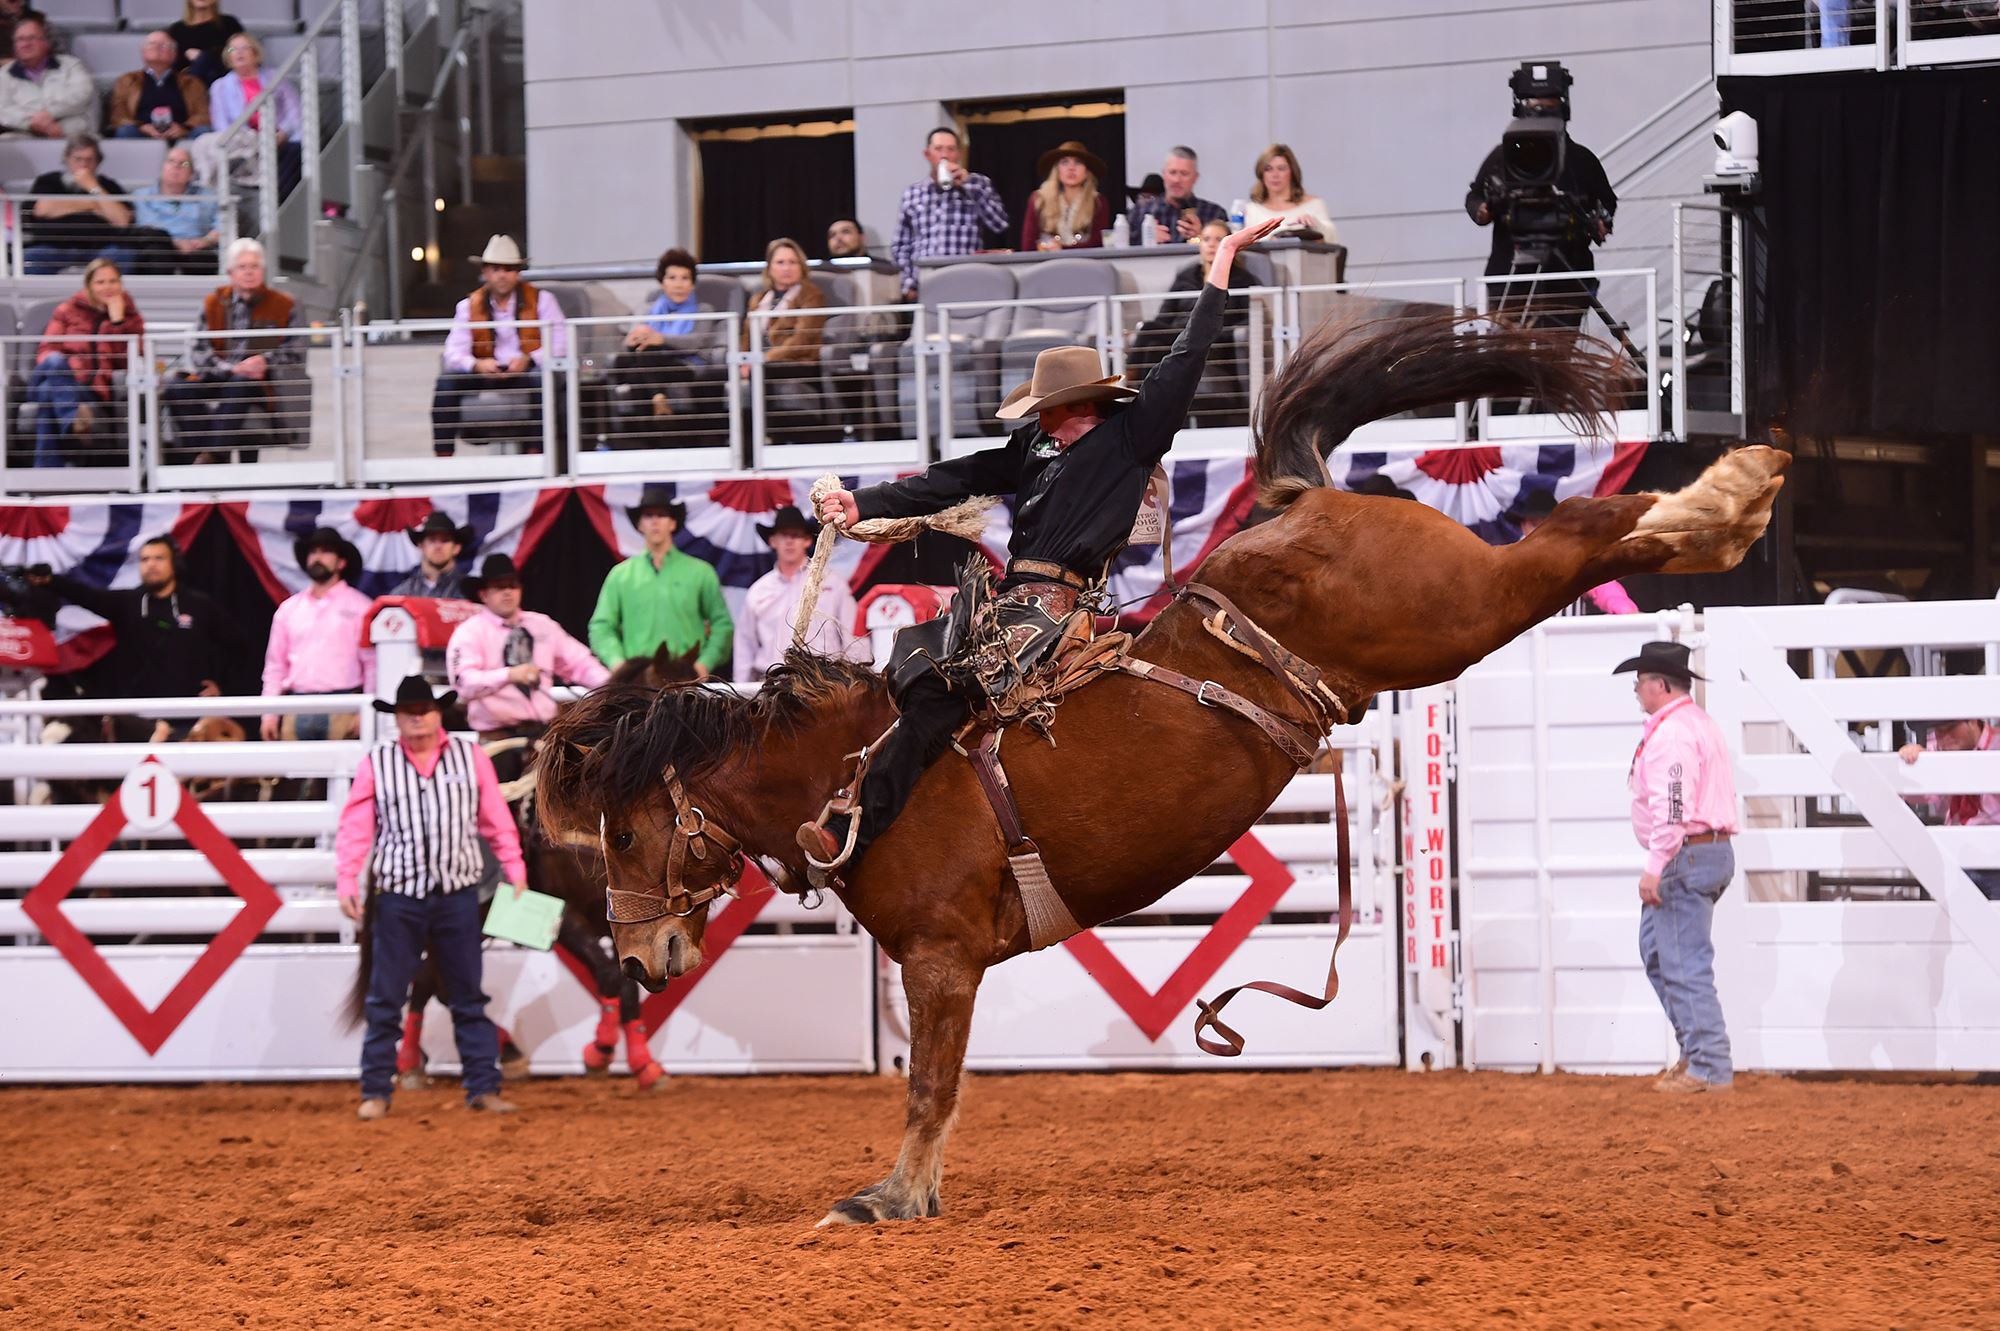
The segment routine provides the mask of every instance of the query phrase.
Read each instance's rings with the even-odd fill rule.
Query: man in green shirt
[[[701,680],[718,671],[726,674],[732,651],[733,622],[712,565],[675,549],[673,537],[686,519],[686,507],[663,485],[646,485],[637,504],[626,512],[646,543],[645,550],[615,566],[606,579],[588,629],[589,645],[598,659],[611,669],[630,657],[651,657],[663,643],[677,656],[699,646],[694,669]]]

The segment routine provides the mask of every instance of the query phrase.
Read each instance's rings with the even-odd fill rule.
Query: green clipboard
[[[551,948],[557,936],[565,902],[560,898],[531,890],[524,892],[517,899],[513,886],[503,882],[496,891],[483,927],[486,935],[544,951]]]

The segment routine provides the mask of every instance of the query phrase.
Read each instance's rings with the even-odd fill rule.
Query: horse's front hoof
[[[398,1087],[403,1090],[419,1091],[429,1089],[433,1083],[431,1078],[421,1066],[401,1073],[398,1078]]]
[[[941,1211],[938,1196],[934,1193],[922,1198],[904,1196],[877,1185],[836,1203],[815,1228],[822,1228],[834,1225],[872,1224],[884,1221],[905,1220],[936,1217]]]
[[[643,1091],[665,1090],[667,1083],[666,1069],[656,1061],[647,1064],[637,1070],[634,1075],[639,1089]]]
[[[587,1076],[608,1076],[616,1047],[593,1042],[585,1046],[582,1055],[582,1065]]]

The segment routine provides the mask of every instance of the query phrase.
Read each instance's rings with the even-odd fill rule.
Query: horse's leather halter
[[[728,895],[746,868],[741,844],[734,836],[710,823],[702,809],[691,803],[674,767],[670,765],[661,774],[676,815],[670,842],[664,883],[659,891],[639,892],[607,889],[607,919],[614,924],[638,924],[665,917],[686,917],[704,908],[717,898]],[[711,881],[691,888],[685,883],[689,859],[718,869]],[[605,824],[600,818],[600,847],[609,865],[609,846],[604,844]]]

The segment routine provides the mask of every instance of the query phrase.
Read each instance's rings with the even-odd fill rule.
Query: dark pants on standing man
[[[501,1081],[497,1030],[485,1011],[487,999],[481,988],[481,911],[478,893],[470,888],[416,898],[392,892],[376,892],[372,905],[371,935],[372,965],[365,1009],[367,1024],[361,1059],[362,1098],[389,1100],[395,1084],[397,1048],[401,1038],[403,1014],[414,976],[426,952],[435,959],[442,984],[442,998],[451,1014],[463,1071],[463,1088],[467,1100],[498,1091]]]

